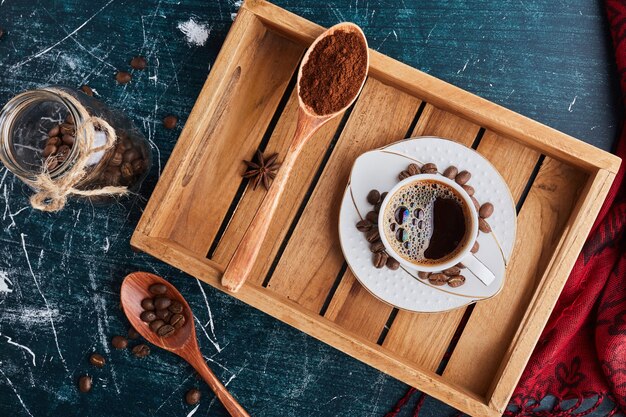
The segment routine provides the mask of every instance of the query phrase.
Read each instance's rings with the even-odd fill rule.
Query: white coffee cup
[[[387,239],[385,228],[388,223],[379,219],[378,225],[380,238],[389,255],[409,269],[425,272],[439,272],[454,266],[460,262],[478,278],[485,285],[491,284],[495,279],[495,275],[470,252],[478,234],[478,213],[468,193],[454,181],[437,174],[420,174],[405,179],[396,184],[387,194],[380,207],[379,212],[381,216],[386,212],[386,208],[396,192],[408,184],[417,183],[424,181],[435,181],[443,184],[453,189],[460,198],[463,205],[468,209],[463,211],[470,214],[465,225],[469,228],[462,246],[455,255],[439,263],[427,265],[411,262],[396,251]]]

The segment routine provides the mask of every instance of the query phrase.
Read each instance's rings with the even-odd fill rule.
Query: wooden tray
[[[253,277],[235,297],[475,417],[501,415],[538,339],[620,165],[619,158],[464,91],[371,50],[371,73],[356,105],[343,116],[323,127],[305,148],[255,266]],[[342,255],[337,234],[338,210],[353,160],[363,152],[409,136],[438,135],[475,148],[500,170],[519,206],[517,241],[504,290],[497,297],[470,307],[440,314],[421,314],[398,311],[374,298],[355,280]],[[130,244],[220,289],[220,276],[265,194],[262,188],[253,191],[241,177],[244,168],[241,160],[250,158],[258,148],[284,155],[295,129],[297,102],[294,92],[294,76],[305,49],[324,28],[266,2],[257,0],[243,4],[132,239]],[[460,328],[464,315],[468,322]],[[447,351],[450,359],[442,362]]]

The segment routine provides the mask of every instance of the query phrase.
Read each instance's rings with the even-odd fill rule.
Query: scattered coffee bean
[[[140,316],[141,320],[147,323],[149,323],[155,320],[157,317],[154,311],[148,310],[144,311],[143,311]]]
[[[200,401],[201,397],[201,393],[198,389],[194,388],[188,391],[185,396],[185,400],[188,405],[194,405],[198,403]]]
[[[120,84],[126,84],[131,81],[132,77],[132,76],[129,72],[123,71],[118,71],[116,74],[116,81]]]
[[[161,327],[166,324],[164,320],[160,319],[155,319],[154,321],[150,322],[149,326],[152,331],[157,332],[160,328]]]
[[[106,362],[105,358],[101,355],[97,353],[93,353],[90,357],[89,360],[90,364],[99,368],[103,368]]]
[[[175,314],[181,314],[184,308],[183,304],[177,301],[172,301],[172,303],[168,308],[168,310]]]
[[[475,241],[474,244],[471,249],[471,253],[475,253],[478,252],[479,248],[479,244],[478,241]]]
[[[173,313],[171,312],[167,309],[160,309],[156,311],[156,313],[157,317],[167,322],[169,320]]]
[[[176,329],[180,328],[184,325],[186,320],[184,316],[181,314],[174,314],[170,319],[169,321],[172,326]]]
[[[166,309],[170,306],[172,301],[168,297],[164,296],[156,296],[154,300],[154,304],[156,309],[159,310]]]
[[[452,276],[460,274],[460,267],[456,266],[455,266],[448,268],[441,272],[449,276]]]
[[[479,218],[479,230],[484,233],[491,233],[492,230],[490,226],[487,222],[487,221],[482,218]]]
[[[177,116],[171,115],[167,115],[163,120],[163,126],[167,129],[173,129],[176,127],[178,120]]]
[[[456,176],[458,173],[458,169],[454,166],[450,166],[444,171],[443,176],[445,177],[454,180]]]
[[[161,295],[166,293],[167,291],[167,286],[164,284],[154,284],[149,287],[149,292],[156,295]]]
[[[367,196],[367,201],[372,205],[374,205],[380,202],[381,198],[379,191],[374,189],[370,191]]]
[[[57,125],[55,126],[49,130],[48,135],[51,138],[58,136],[60,132],[60,127],[61,126]]]
[[[112,338],[111,343],[114,348],[117,349],[121,350],[126,348],[128,344],[128,342],[126,338],[122,336],[117,335]]]
[[[128,330],[127,337],[132,340],[135,340],[139,338],[140,336],[140,335],[135,328],[131,326]]]
[[[438,172],[438,168],[436,164],[432,163],[427,163],[423,165],[421,169],[421,172],[427,174],[435,174]]]
[[[379,213],[380,211],[381,206],[381,202],[377,203],[374,207],[374,212]]]
[[[157,333],[160,337],[162,337],[166,338],[170,336],[174,333],[176,329],[172,326],[167,324],[161,327],[160,327]]]
[[[398,176],[398,177],[400,181],[405,180],[405,179],[410,177],[411,175],[408,170],[402,170]]]
[[[372,253],[375,253],[380,252],[385,250],[384,243],[383,245],[382,241],[379,240],[374,242],[370,245],[370,249]]]
[[[92,387],[92,379],[89,375],[84,375],[79,378],[79,381],[78,386],[80,391],[84,393],[91,391]]]
[[[382,202],[385,198],[387,196],[388,192],[383,192],[381,195],[380,201]]]
[[[377,228],[375,228],[366,233],[366,240],[370,243],[372,243],[378,240],[380,240],[380,237],[379,232]]]
[[[365,232],[369,231],[372,227],[372,223],[368,220],[367,219],[363,219],[356,224],[356,228],[361,232]]]
[[[374,254],[373,261],[375,267],[379,269],[383,268],[386,264],[388,259],[388,255],[384,252],[378,252]]]
[[[466,191],[468,195],[473,196],[475,192],[475,189],[471,186],[467,184],[461,185],[463,186],[461,187]]]
[[[434,273],[436,274],[431,274],[428,279],[430,284],[437,286],[441,286],[446,284],[448,282],[449,278],[448,276],[442,273]]]
[[[456,264],[456,266],[462,269],[464,269],[467,267],[461,262],[460,262]]]
[[[387,268],[388,268],[391,270],[397,270],[400,266],[400,262],[395,259],[391,257],[389,257],[386,264]]]
[[[474,206],[477,212],[480,208],[480,204],[474,196],[471,196],[471,199]]]
[[[449,278],[448,282],[447,282],[449,286],[454,288],[463,285],[465,282],[465,277],[462,275],[456,275]]]
[[[130,64],[131,67],[136,70],[144,70],[147,66],[147,61],[145,57],[141,56],[136,56],[131,59]]]
[[[85,94],[89,96],[93,96],[94,94],[92,88],[87,85],[82,85],[80,88],[81,91]]]
[[[417,175],[421,173],[421,171],[418,165],[414,163],[411,163],[407,168],[408,173],[412,176]]]
[[[0,27],[0,39],[1,39],[5,36],[6,32],[6,30],[4,28]]]
[[[470,179],[471,178],[471,174],[467,171],[466,170],[462,171],[456,175],[455,180],[458,183],[456,184],[462,185],[466,184]]]
[[[430,272],[418,271],[418,277],[422,279],[428,279],[431,274]]]
[[[366,214],[366,220],[370,221],[372,224],[376,224],[378,221],[378,213],[374,212],[376,211],[371,211]]]
[[[143,358],[149,355],[150,353],[150,349],[148,345],[144,344],[140,344],[132,348],[132,350],[133,354],[138,358]]]
[[[480,207],[479,212],[479,216],[483,218],[484,219],[488,218],[493,214],[494,208],[493,204],[488,202],[489,203],[485,203]]]

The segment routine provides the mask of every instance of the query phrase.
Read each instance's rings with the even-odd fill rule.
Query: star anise
[[[244,161],[247,165],[246,171],[242,176],[251,180],[253,184],[253,189],[256,189],[261,182],[267,191],[269,189],[271,182],[275,177],[278,170],[281,164],[277,162],[278,153],[275,153],[266,158],[262,152],[257,151],[255,157],[252,161]]]

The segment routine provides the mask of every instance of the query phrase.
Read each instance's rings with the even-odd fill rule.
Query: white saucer
[[[498,293],[504,284],[506,266],[513,250],[516,230],[516,211],[514,201],[504,180],[490,162],[473,150],[450,140],[433,137],[422,137],[404,140],[364,154],[357,158],[352,169],[350,180],[343,197],[339,219],[339,231],[341,247],[348,264],[360,283],[376,297],[398,308],[418,312],[438,312],[450,310],[492,297]],[[460,287],[434,286],[417,277],[417,272],[403,268],[393,271],[387,268],[377,269],[372,264],[372,254],[364,235],[354,227],[373,208],[365,199],[370,190],[377,189],[382,193],[392,188],[398,181],[398,174],[411,163],[423,164],[429,162],[435,163],[441,171],[451,165],[470,172],[473,176],[469,182],[476,190],[474,195],[480,203],[491,202],[496,209],[488,221],[492,229],[490,234],[479,233],[478,241],[481,249],[474,255],[495,274],[496,279],[487,287],[465,268],[462,273],[466,278],[466,283]]]

